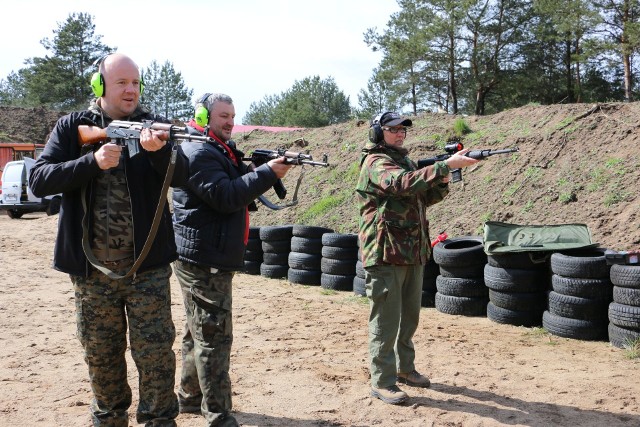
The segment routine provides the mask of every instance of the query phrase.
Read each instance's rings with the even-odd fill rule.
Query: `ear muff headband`
[[[98,70],[92,76],[90,82],[91,88],[94,94],[97,98],[101,97],[105,95],[106,89],[103,76],[99,71],[101,65],[108,55],[106,55],[96,60],[94,64]],[[141,75],[139,85],[139,90],[141,96],[144,89],[144,81]]]
[[[389,112],[385,112],[376,116],[372,121],[369,131],[369,140],[374,143],[378,144],[384,141],[384,137],[382,128],[380,124],[382,118]]]
[[[212,93],[206,93],[196,102],[196,106],[194,114],[194,119],[197,125],[204,128],[208,125],[210,116],[208,110],[204,104],[206,100]]]

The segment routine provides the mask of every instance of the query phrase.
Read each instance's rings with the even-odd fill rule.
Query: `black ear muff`
[[[204,128],[208,125],[209,121],[209,112],[204,104],[206,100],[212,93],[206,93],[197,100],[195,107],[194,115],[194,119],[197,125]]]
[[[371,122],[369,132],[369,140],[374,143],[378,144],[384,141],[384,137],[382,128],[380,124],[381,120],[388,113],[386,112],[376,116]]]

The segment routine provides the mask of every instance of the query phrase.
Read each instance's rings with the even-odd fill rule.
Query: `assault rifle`
[[[283,205],[277,205],[271,202],[263,195],[258,198],[264,205],[272,209],[277,210],[296,205],[298,202],[297,196],[299,187],[304,175],[304,165],[328,167],[329,166],[327,153],[323,154],[321,162],[313,160],[312,155],[280,149],[275,150],[261,149],[257,149],[252,152],[249,157],[242,158],[243,161],[249,161],[256,166],[264,164],[273,159],[284,157],[287,164],[300,165],[302,166],[300,175],[297,181],[292,201]],[[273,186],[273,188],[279,199],[283,200],[288,192],[279,178]]]
[[[437,162],[446,160],[465,147],[459,142],[445,145],[445,153],[431,158],[417,160],[418,168],[421,168],[432,165]],[[489,149],[483,150],[473,150],[468,152],[465,156],[475,159],[484,159],[490,156],[494,155],[511,153],[520,151],[517,146],[513,148],[494,150]],[[462,180],[462,169],[455,169],[451,171],[452,175],[452,179],[451,182],[457,182]]]
[[[114,120],[104,129],[97,126],[85,125],[78,126],[79,145],[93,144],[105,141],[107,139],[112,139],[116,144],[127,147],[131,158],[140,152],[139,142],[141,131],[146,128],[161,131],[166,131],[169,135],[167,140],[194,141],[205,142],[214,140],[210,137],[198,135],[193,135],[188,133],[186,127],[181,127],[165,123],[150,121],[134,122]]]

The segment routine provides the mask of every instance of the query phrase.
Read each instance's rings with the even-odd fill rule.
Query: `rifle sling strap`
[[[282,205],[278,205],[270,201],[266,196],[262,195],[258,196],[258,200],[264,205],[269,208],[273,210],[280,210],[285,208],[294,206],[298,204],[298,191],[301,183],[304,176],[304,164],[301,170],[301,172],[297,180],[292,200],[287,203]]]
[[[88,261],[97,269],[110,278],[116,280],[127,278],[135,274],[150,250],[156,235],[167,199],[167,194],[174,172],[177,154],[177,148],[174,144],[171,154],[171,157],[160,194],[160,198],[156,210],[150,230],[144,245],[138,257],[130,269],[126,274],[122,275],[117,274],[102,264],[94,255],[89,242],[88,219],[88,211],[86,203],[86,195],[87,183],[84,184],[82,190],[82,203],[84,211],[84,216],[82,222],[83,231],[82,244],[83,249]]]

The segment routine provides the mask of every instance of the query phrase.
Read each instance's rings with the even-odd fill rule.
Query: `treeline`
[[[370,79],[366,90],[362,90],[358,96],[360,111],[366,113],[408,106],[414,114],[424,110],[438,110],[453,113],[488,114],[531,103],[545,104],[605,101],[632,101],[636,95],[635,82],[638,71],[633,65],[640,45],[640,5],[638,0],[398,0],[401,10],[390,18],[387,28],[382,33],[373,28],[366,32],[365,41],[372,49],[383,53],[383,58]]]
[[[545,104],[586,102],[633,101],[637,95],[635,84],[638,71],[634,64],[640,45],[640,0],[397,0],[401,11],[392,14],[385,29],[369,28],[362,39],[372,50],[382,52],[382,59],[358,95],[358,104],[354,107],[332,78],[304,77],[282,94],[269,95],[251,105],[241,122],[256,125],[318,127],[343,122],[355,117],[368,119],[381,111],[398,110],[415,114],[424,111],[485,115],[532,103]],[[51,55],[25,59],[25,67],[0,80],[0,105],[32,107],[43,106],[66,111],[85,108],[92,95],[88,84],[97,59],[117,49],[102,43],[89,14],[74,13],[54,31],[54,38],[40,41]],[[161,65],[155,62],[141,71],[146,85],[141,102],[170,119],[184,120],[193,114],[192,92],[170,62]]]

